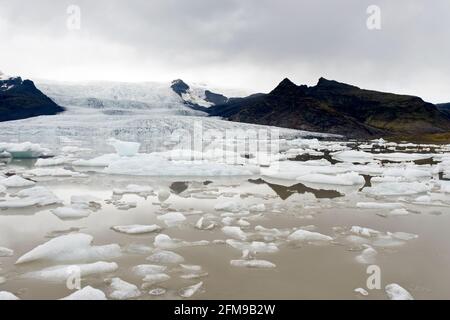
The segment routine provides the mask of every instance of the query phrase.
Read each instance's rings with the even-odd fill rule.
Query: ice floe
[[[182,289],[179,291],[179,295],[184,298],[189,298],[196,294],[200,289],[203,285],[203,282],[199,282],[199,283],[193,285]]]
[[[51,155],[51,151],[49,149],[41,147],[39,144],[34,144],[30,142],[25,142],[23,143],[0,143],[0,152],[6,152],[11,155],[12,158],[38,158],[38,157]]]
[[[65,219],[69,220],[72,219],[79,219],[87,217],[93,212],[87,209],[83,206],[78,206],[78,207],[74,205],[75,206],[61,207],[54,209],[50,211],[59,218],[64,220]]]
[[[176,253],[171,251],[162,250],[158,250],[151,255],[152,256],[147,257],[146,261],[147,260],[154,263],[169,264],[178,264],[184,262],[184,258],[180,255]]]
[[[258,260],[254,259],[256,260],[231,260],[230,263],[231,266],[238,267],[254,268],[261,269],[269,269],[274,268],[277,266],[275,264],[269,261],[265,260]]]
[[[240,227],[234,226],[226,226],[221,229],[224,234],[235,239],[241,240],[245,241],[247,238],[247,234],[243,231],[242,231]]]
[[[315,242],[328,241],[332,241],[333,239],[332,237],[315,232],[312,232],[307,230],[299,229],[290,234],[287,239],[290,241],[302,241]]]
[[[47,281],[61,282],[65,282],[70,276],[74,275],[78,275],[84,277],[114,272],[118,270],[118,265],[113,262],[106,262],[100,261],[93,263],[87,264],[65,265],[51,266],[53,267],[46,268],[39,271],[34,271],[24,274],[23,277],[28,278]]]
[[[122,189],[115,189],[114,188],[113,193],[117,195],[132,194],[137,194],[145,196],[150,195],[153,193],[153,189],[151,187],[147,186],[143,186],[131,184]]]
[[[3,247],[0,247],[0,257],[10,257],[14,255],[14,251],[11,249]]]
[[[5,291],[0,291],[0,301],[13,300],[20,300],[17,296],[9,292]]]
[[[137,286],[133,284],[127,282],[119,278],[112,278],[110,281],[110,292],[109,296],[111,299],[120,300],[124,300],[133,299],[138,297],[142,294],[141,293]]]
[[[144,277],[150,274],[158,274],[166,272],[167,266],[155,265],[145,264],[143,265],[138,265],[132,268],[132,272],[137,275],[141,277]]]
[[[170,212],[165,214],[157,216],[157,219],[162,221],[169,227],[177,225],[184,222],[186,219],[186,218],[182,213],[178,212]]]
[[[92,246],[93,237],[89,235],[80,233],[75,233],[61,236],[50,240],[25,254],[17,260],[16,264],[26,263],[38,260],[67,261],[92,261],[107,260],[119,257],[121,254],[120,246],[116,244],[97,246]]]
[[[356,261],[359,263],[364,264],[371,264],[375,263],[375,259],[378,253],[376,250],[371,247],[366,245],[367,246],[361,253],[361,254],[356,257]]]
[[[379,196],[388,196],[411,195],[423,193],[427,192],[431,190],[431,186],[429,184],[420,182],[399,182],[395,183],[389,182],[383,182],[371,187],[365,188],[362,192],[366,193]]]
[[[147,233],[158,232],[162,230],[162,228],[155,224],[153,225],[135,225],[117,226],[113,226],[112,229],[117,232],[121,233],[130,234],[143,234]]]
[[[101,290],[97,289],[94,288],[90,286],[87,286],[83,288],[60,300],[107,300],[106,295]]]
[[[46,206],[63,203],[62,201],[54,195],[51,191],[44,187],[40,186],[22,190],[15,194],[15,198],[6,199],[0,200],[0,209],[17,208],[23,208],[35,206]]]
[[[350,172],[348,173],[335,175],[335,176],[331,175],[321,174],[309,174],[301,176],[297,178],[298,181],[305,182],[321,184],[344,185],[350,186],[355,185],[363,185],[365,181],[362,176],[355,172]]]
[[[107,141],[109,145],[113,146],[119,156],[123,156],[130,157],[135,155],[139,152],[140,144],[140,143],[135,142],[131,142],[121,141],[117,139],[111,138]]]
[[[414,300],[413,296],[405,289],[400,286],[400,285],[394,283],[386,286],[385,289],[387,295],[390,300]]]
[[[36,182],[26,179],[25,179],[18,175],[13,175],[9,177],[2,180],[0,180],[0,185],[2,185],[8,188],[20,188],[34,186]]]

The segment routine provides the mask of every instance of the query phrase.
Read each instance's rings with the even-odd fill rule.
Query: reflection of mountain
[[[434,104],[427,103],[417,97],[365,90],[346,84],[321,78],[316,86],[310,88],[305,85],[298,86],[287,79],[283,80],[270,94],[261,94],[239,99],[230,99],[228,103],[213,107],[208,111],[211,115],[224,117],[233,121],[270,125],[312,131],[342,134],[351,137],[366,137],[386,135],[436,133],[450,131],[450,116],[439,111]]]
[[[316,189],[308,187],[303,184],[299,183],[292,186],[288,186],[279,185],[267,182],[261,178],[259,179],[249,179],[249,183],[260,184],[265,184],[269,186],[282,200],[286,200],[291,196],[296,193],[302,194],[307,193],[312,193],[317,198],[328,198],[330,199],[344,196],[344,195],[335,190]]]
[[[23,80],[19,77],[11,78],[0,74],[0,121],[5,121],[21,119],[44,115],[54,115],[65,110],[58,105],[36,88],[33,82],[29,80]]]

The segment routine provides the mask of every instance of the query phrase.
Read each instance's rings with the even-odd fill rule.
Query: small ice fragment
[[[167,281],[168,280],[170,279],[170,276],[165,273],[157,273],[153,274],[148,274],[144,277],[143,281],[146,282],[146,285],[152,285]]]
[[[14,251],[8,248],[2,247],[0,247],[0,257],[9,257],[14,255]]]
[[[20,300],[17,296],[9,292],[5,291],[0,291],[0,300],[6,301],[7,300]]]
[[[200,230],[212,230],[215,226],[215,224],[214,223],[206,224],[204,222],[204,217],[201,217],[196,223],[195,227]]]
[[[151,187],[147,186],[143,186],[131,184],[132,185],[128,185],[126,188],[122,189],[114,189],[113,192],[116,195],[133,194],[137,194],[148,195],[152,193],[153,193],[153,189]]]
[[[162,288],[157,288],[153,289],[149,291],[149,295],[154,296],[159,296],[164,295],[167,291],[166,289]]]
[[[182,289],[179,291],[179,295],[184,298],[189,298],[193,296],[203,285],[203,282],[200,282],[196,284]]]
[[[145,277],[146,275],[153,274],[157,274],[162,273],[168,268],[165,266],[155,265],[151,265],[145,264],[147,265],[139,265],[132,268],[132,272],[137,275],[141,277]]]
[[[224,201],[226,202],[221,202],[216,204],[213,208],[217,211],[227,211],[236,213],[240,211],[241,211],[242,207],[238,202],[234,201]]]
[[[200,272],[202,269],[202,267],[198,265],[192,265],[180,264],[181,267],[185,270],[189,271]]]
[[[376,250],[369,246],[367,246],[367,248],[363,250],[361,254],[356,257],[356,261],[359,263],[364,264],[372,264],[375,262],[375,258],[378,253]]]
[[[112,229],[113,230],[120,233],[131,234],[143,234],[147,233],[158,232],[162,230],[162,228],[155,224],[153,225],[137,225],[117,226],[113,226]]]
[[[360,235],[367,237],[371,237],[380,234],[380,232],[376,230],[368,228],[357,226],[352,226],[350,231],[355,234]]]
[[[368,291],[362,288],[357,288],[353,290],[355,291],[354,292],[361,294],[363,296],[367,296],[369,295]]]
[[[222,228],[222,232],[228,236],[229,236],[236,239],[245,241],[247,238],[247,234],[243,231],[242,231],[240,227],[238,227],[226,226]]]
[[[293,241],[329,241],[333,240],[333,238],[316,232],[307,231],[307,230],[300,229],[293,232],[293,233],[288,236],[288,240]]]
[[[153,262],[153,263],[172,264],[178,264],[184,262],[184,258],[180,255],[171,251],[159,250],[147,258],[147,260]]]
[[[258,212],[262,212],[266,211],[266,208],[265,204],[261,203],[262,204],[257,204],[250,206],[249,210],[252,211]]]
[[[51,210],[51,212],[59,218],[64,220],[65,219],[79,219],[87,217],[93,212],[84,208],[73,206],[69,206],[71,207],[62,207]]]
[[[141,293],[138,287],[119,278],[112,278],[111,281],[110,287],[112,292],[111,292],[109,296],[113,299],[118,300],[126,300],[135,298],[140,297]]]
[[[395,209],[391,211],[390,211],[389,215],[392,216],[401,216],[408,215],[410,214],[408,210],[404,208],[400,209]]]
[[[91,286],[87,286],[82,289],[77,291],[66,297],[61,299],[62,300],[107,300],[105,294],[100,290],[91,287]]]
[[[119,156],[130,157],[134,156],[139,152],[140,144],[141,143],[134,142],[130,142],[122,141],[112,138],[108,140],[108,144],[114,147],[116,151],[116,152]]]
[[[164,221],[165,224],[169,227],[174,226],[185,221],[187,219],[186,218],[182,213],[176,212],[170,212],[163,215],[157,216],[157,219],[160,220]]]
[[[394,283],[386,286],[385,289],[387,295],[390,300],[414,300],[414,299],[410,293],[399,285]]]
[[[238,267],[257,268],[265,269],[274,268],[277,266],[271,262],[264,260],[231,260],[230,262],[231,266]]]

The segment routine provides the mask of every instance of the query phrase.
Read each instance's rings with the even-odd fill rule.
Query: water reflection
[[[345,196],[339,192],[335,190],[317,189],[311,188],[301,183],[296,184],[291,186],[286,186],[270,183],[260,178],[258,179],[249,179],[248,182],[255,184],[265,184],[269,186],[282,200],[286,200],[291,196],[296,193],[302,194],[306,193],[310,193],[314,194],[316,198],[326,198],[331,199]]]

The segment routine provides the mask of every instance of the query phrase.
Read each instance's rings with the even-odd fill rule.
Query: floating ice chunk
[[[179,291],[179,295],[184,298],[189,298],[196,294],[203,285],[203,282],[200,282],[196,284],[182,289]]]
[[[155,237],[154,241],[154,245],[156,248],[163,249],[172,249],[184,246],[190,246],[205,245],[209,244],[209,241],[200,241],[190,242],[184,241],[177,239],[173,239],[167,235],[163,234],[160,234]]]
[[[192,272],[200,272],[202,269],[202,267],[198,265],[192,265],[180,264],[180,265],[184,270]]]
[[[361,254],[356,257],[356,261],[359,263],[364,264],[372,264],[375,262],[375,258],[378,253],[376,250],[369,246],[367,246],[367,248],[363,250]]]
[[[117,300],[126,300],[135,298],[140,297],[141,293],[138,287],[119,278],[113,278],[111,279],[110,288],[111,292],[109,295],[110,298]]]
[[[188,280],[198,279],[200,278],[207,277],[209,274],[205,272],[201,273],[192,273],[180,275],[180,278]]]
[[[71,203],[74,204],[78,205],[95,206],[93,207],[101,205],[102,200],[100,198],[90,195],[76,195],[71,197]]]
[[[264,236],[267,237],[279,238],[280,237],[287,237],[291,232],[288,230],[280,230],[276,228],[269,229],[262,226],[256,226],[255,229],[259,234]]]
[[[155,274],[164,273],[164,272],[167,268],[166,266],[156,265],[152,265],[146,264],[144,265],[139,265],[132,268],[132,272],[139,276],[144,277],[147,275],[151,274]]]
[[[158,220],[162,220],[168,227],[174,226],[183,222],[187,219],[186,218],[182,213],[178,212],[170,212],[163,215],[157,216],[157,217]]]
[[[17,260],[16,264],[26,263],[38,260],[68,261],[83,260],[106,260],[116,258],[120,256],[121,252],[120,248],[117,244],[113,244],[101,246],[92,246],[93,237],[89,235],[80,233],[61,236],[50,240],[27,253],[22,256]]]
[[[232,226],[226,226],[222,228],[222,232],[228,236],[232,237],[232,238],[245,241],[247,238],[247,234],[243,231],[242,231],[240,227]]]
[[[403,177],[411,181],[417,180],[417,178],[427,178],[431,177],[431,173],[430,170],[418,169],[407,167],[405,168],[390,168],[385,170],[383,174],[385,175],[383,176]]]
[[[368,291],[362,288],[357,288],[353,290],[355,291],[354,292],[361,294],[363,296],[367,296],[369,295]]]
[[[231,266],[238,267],[254,268],[265,269],[275,268],[277,266],[271,262],[264,260],[231,260],[230,262]]]
[[[71,163],[71,161],[69,158],[61,157],[57,157],[59,158],[40,159],[37,160],[35,164],[36,168],[37,167],[55,166],[67,164]]]
[[[213,223],[205,224],[204,221],[204,217],[201,217],[196,223],[195,227],[198,229],[203,230],[212,230],[215,226],[215,224]]]
[[[18,175],[14,175],[2,180],[0,180],[0,184],[8,188],[18,188],[34,186],[36,182],[29,180],[25,179]]]
[[[5,291],[0,291],[0,301],[15,300],[20,300],[17,296],[9,292]]]
[[[131,184],[124,189],[115,189],[114,188],[113,193],[117,195],[132,194],[139,194],[148,195],[153,193],[153,189],[151,187],[147,186],[143,186]]]
[[[12,158],[37,158],[43,156],[51,155],[51,151],[49,149],[41,147],[39,144],[34,144],[30,142],[26,142],[22,143],[0,143],[0,152],[6,152],[10,154]]]
[[[13,199],[0,202],[0,208],[4,209],[13,208],[23,208],[33,206],[45,206],[62,203],[62,201],[54,195],[51,191],[44,187],[39,186],[34,188],[25,189],[15,194],[18,197],[22,199],[17,200]]]
[[[167,291],[166,289],[162,288],[157,288],[153,289],[149,291],[149,295],[154,296],[159,296],[164,295]]]
[[[2,247],[0,247],[0,257],[9,257],[14,255],[14,251],[8,248]]]
[[[376,239],[372,242],[373,246],[384,248],[389,248],[401,246],[405,244],[405,241],[400,240],[395,238],[390,235],[378,235]]]
[[[109,165],[103,172],[110,174],[114,174],[138,176],[200,176],[204,177],[213,176],[249,176],[259,172],[259,167],[247,165],[241,166],[232,165],[221,163],[205,161],[172,161],[153,154],[140,154],[133,157],[124,158],[114,161],[110,161]]]
[[[395,209],[389,212],[389,216],[400,216],[409,215],[410,213],[407,209],[403,208],[399,209]]]
[[[35,271],[27,273],[23,276],[27,278],[48,281],[61,282],[65,282],[70,276],[75,275],[79,275],[82,277],[107,273],[111,273],[117,271],[118,267],[116,263],[112,262],[110,263],[101,261],[89,264],[65,265],[53,266],[39,271]]]
[[[162,230],[162,228],[155,224],[153,225],[137,225],[117,226],[113,226],[112,229],[117,232],[128,234],[143,234],[147,233],[158,232]]]
[[[364,209],[401,209],[405,206],[403,204],[399,203],[390,203],[370,202],[358,202],[356,205],[356,207]]]
[[[30,170],[26,171],[24,175],[34,177],[87,177],[83,174],[62,168],[37,168]]]
[[[362,151],[350,150],[343,150],[345,151],[340,151],[332,154],[333,158],[339,161],[357,163],[363,163],[370,162],[373,160],[374,156],[373,154],[366,152]]]
[[[62,207],[51,210],[51,212],[59,218],[64,220],[65,219],[79,219],[87,217],[93,212],[83,207],[74,206],[70,206],[68,207]]]
[[[446,193],[450,193],[450,181],[441,181],[439,182],[440,188],[440,192]]]
[[[418,237],[418,235],[404,232],[396,232],[392,233],[388,232],[387,234],[392,237],[400,240],[410,241],[409,240],[417,239]]]
[[[364,227],[356,226],[352,226],[350,231],[355,234],[360,235],[367,237],[371,237],[380,234],[380,232],[376,230]]]
[[[61,299],[62,300],[107,300],[105,294],[100,290],[91,287],[91,286],[87,286],[82,289],[77,291],[66,297]]]
[[[414,300],[414,299],[410,293],[399,285],[394,283],[386,286],[385,289],[387,295],[390,300]]]
[[[153,274],[146,274],[143,280],[146,284],[148,287],[148,285],[152,285],[164,282],[170,279],[171,277],[165,273],[157,273]]]
[[[266,211],[266,207],[265,204],[261,203],[262,204],[256,204],[249,207],[250,212],[251,211],[258,212],[262,212]]]
[[[61,152],[65,154],[73,154],[86,151],[88,151],[91,149],[76,147],[78,146],[66,146],[62,148],[61,147]]]
[[[236,201],[223,201],[225,202],[220,202],[215,205],[214,208],[217,211],[227,211],[236,213],[242,210],[242,206]]]
[[[120,156],[117,154],[106,154],[99,157],[93,159],[87,160],[82,160],[84,159],[77,160],[72,163],[74,166],[91,167],[106,167],[110,164],[116,161],[120,160]]]
[[[146,260],[150,261],[154,263],[171,264],[178,264],[184,262],[184,258],[180,255],[174,252],[162,250],[158,250],[146,259]]]
[[[365,179],[362,176],[355,172],[348,172],[350,173],[339,174],[334,176],[325,174],[311,174],[303,175],[297,178],[298,181],[305,182],[322,184],[343,185],[349,186],[356,185],[362,185],[365,183]]]
[[[405,161],[414,161],[428,159],[433,157],[433,154],[424,154],[404,153],[400,153],[396,152],[398,153],[385,153],[375,154],[373,155],[374,159],[379,160],[398,161],[396,162]]]
[[[239,226],[244,227],[249,227],[251,225],[250,222],[246,221],[246,220],[242,218],[238,220],[237,223]]]
[[[112,138],[108,140],[108,144],[114,147],[118,155],[121,156],[131,157],[135,155],[139,152],[140,144],[141,143],[134,142],[130,142],[122,141]]]
[[[6,187],[5,186],[0,184],[0,194],[7,192],[6,191]],[[0,177],[0,181],[2,179],[1,175]]]
[[[157,197],[158,195],[158,200],[162,203],[163,203],[169,199],[171,195],[171,192],[166,188],[160,188],[162,189],[158,190]]]
[[[256,241],[250,243],[246,242],[241,242],[236,240],[230,239],[229,239],[225,242],[232,247],[241,251],[247,250],[253,253],[274,253],[279,251],[278,247],[273,243],[258,242]]]
[[[428,184],[419,182],[399,182],[395,183],[389,182],[384,182],[371,187],[366,188],[362,191],[373,195],[384,196],[412,195],[427,192],[431,190],[431,188]]]
[[[313,242],[320,241],[332,241],[333,239],[332,237],[328,236],[315,232],[308,231],[306,230],[300,229],[295,231],[288,236],[288,240],[293,241],[309,241]]]

